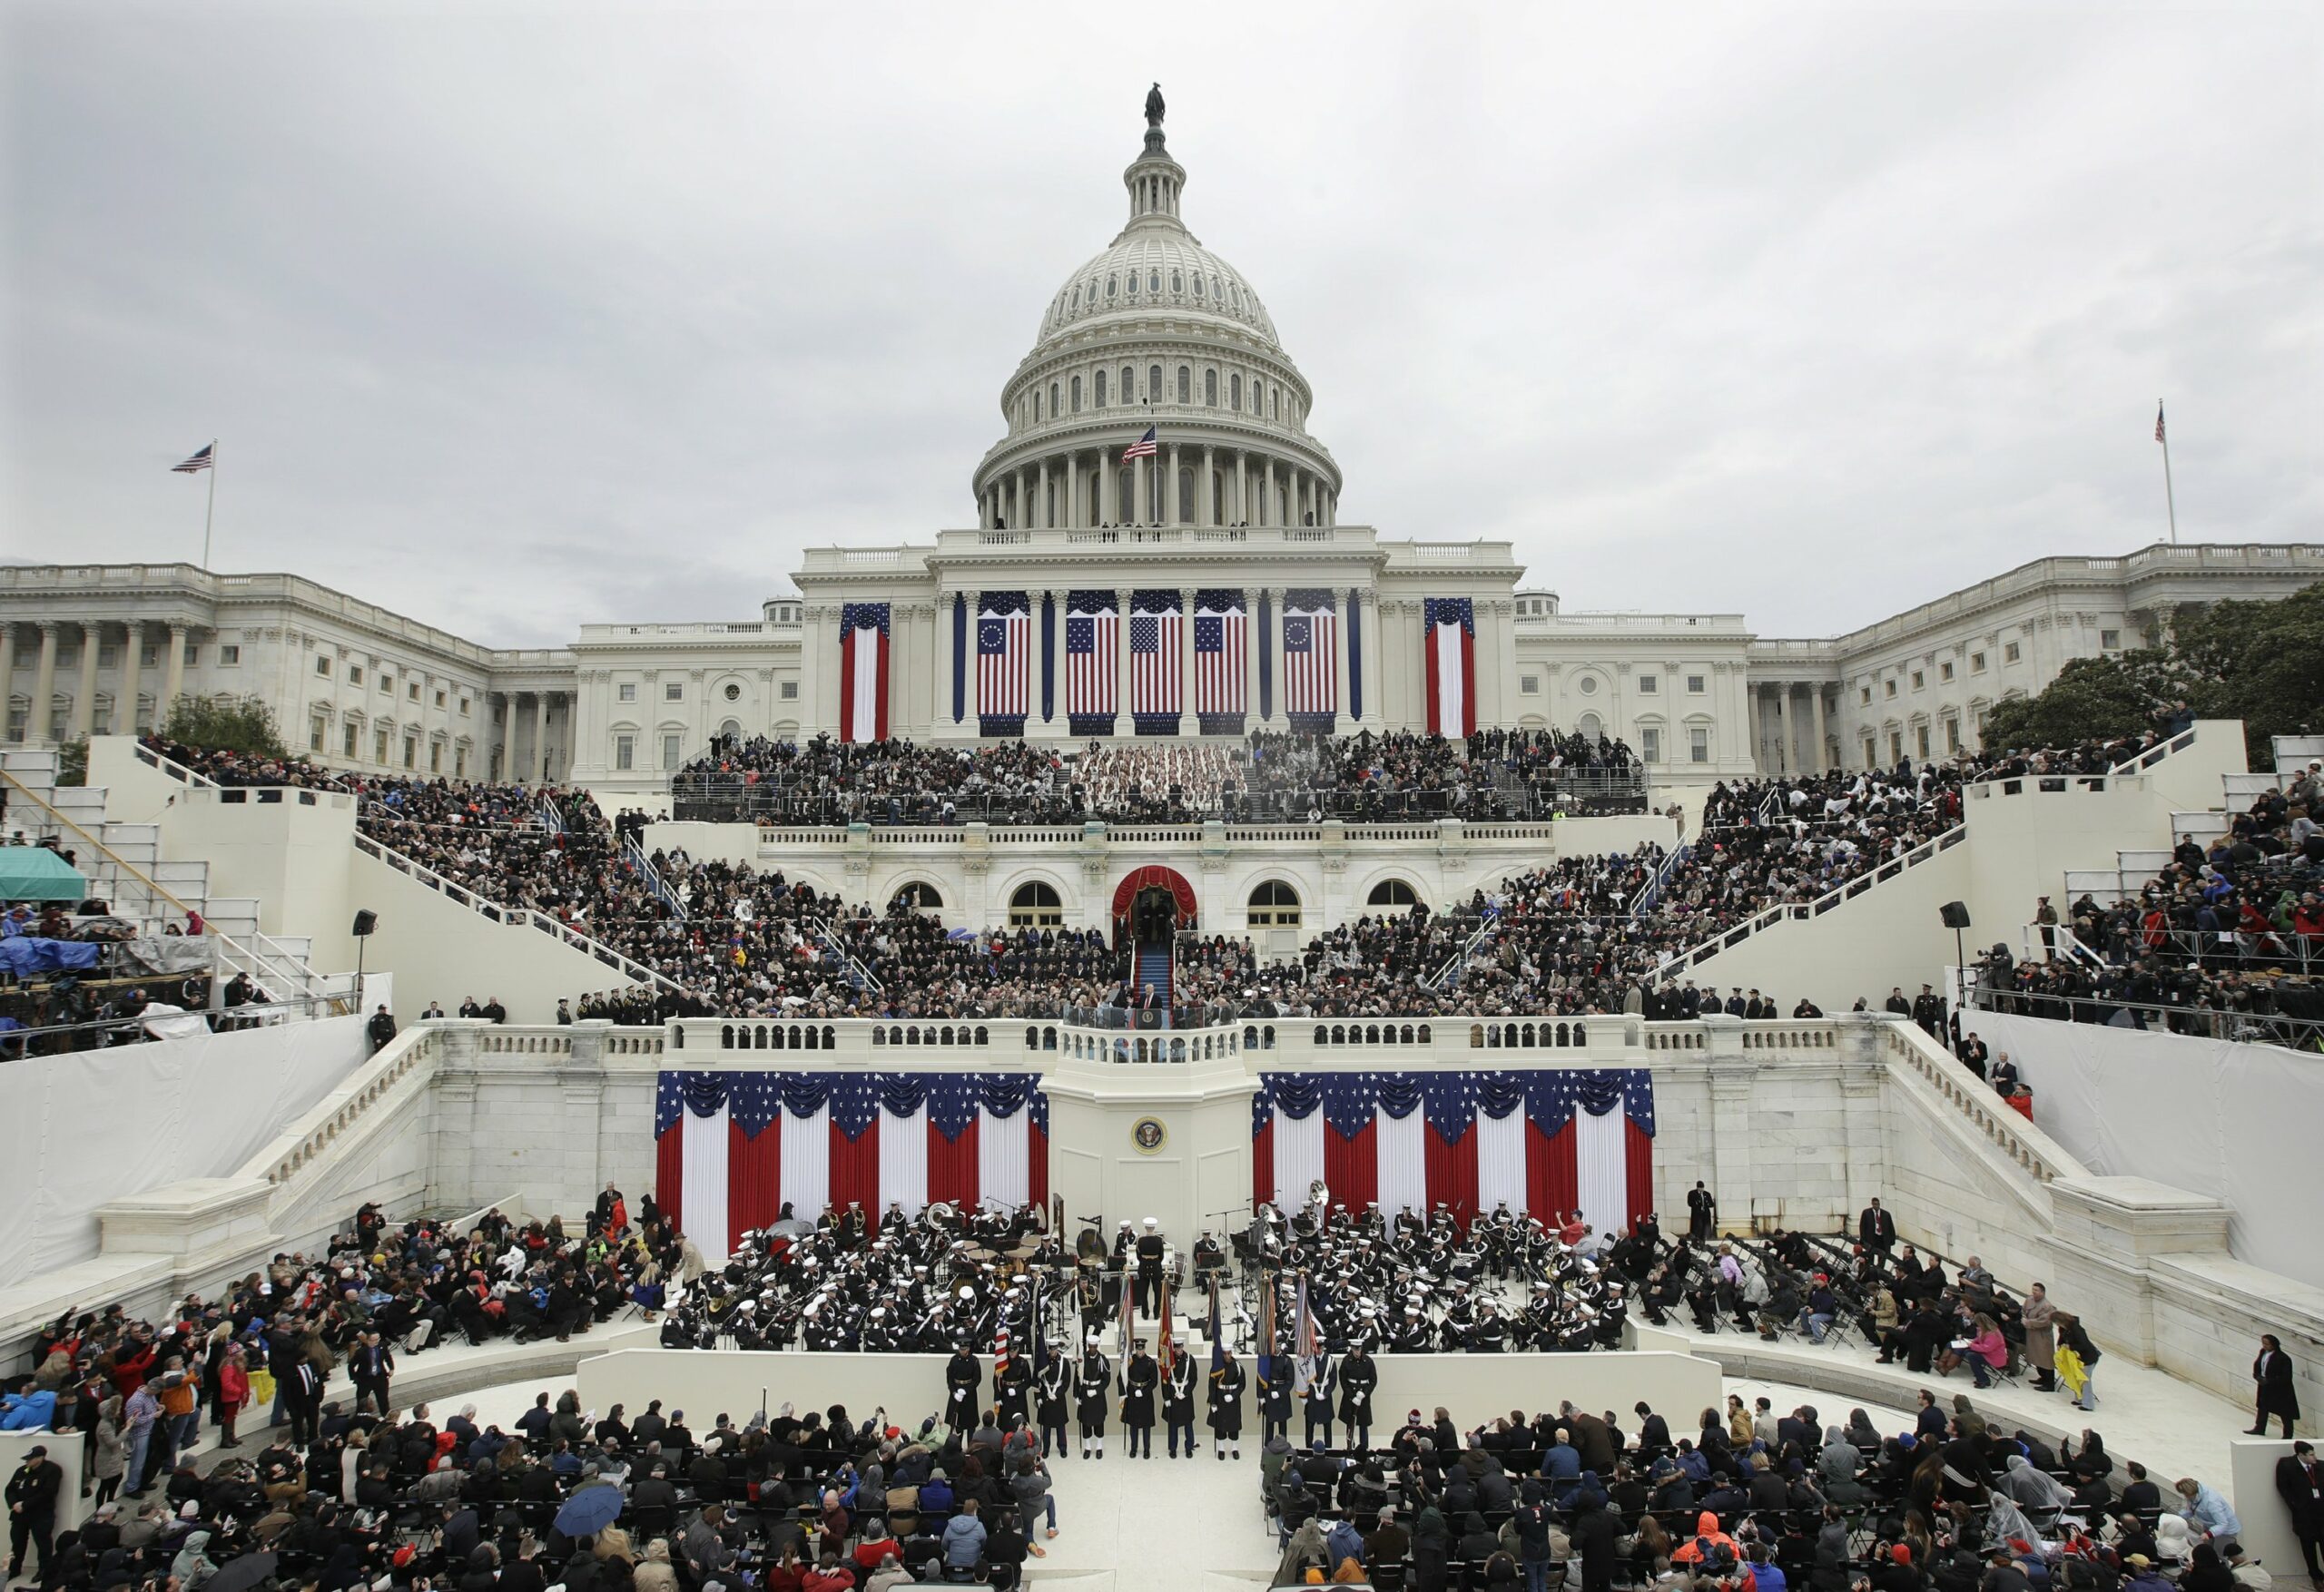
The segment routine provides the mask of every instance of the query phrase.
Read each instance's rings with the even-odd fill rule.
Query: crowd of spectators
[[[2045,896],[2032,915],[2035,941],[2022,962],[2001,942],[1981,958],[1979,1002],[1994,1009],[2060,1019],[2324,1047],[2324,761],[2293,771],[2279,786],[2261,794],[2210,842],[2182,835],[2167,867],[2132,894],[2107,902],[2086,891],[2062,916]]]

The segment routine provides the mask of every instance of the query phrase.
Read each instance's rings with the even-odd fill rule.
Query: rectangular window
[[[2004,663],[2014,663],[2019,662],[2021,655],[2020,644],[2015,642],[2005,643],[2004,649]]]
[[[454,769],[454,777],[458,778],[466,778],[466,750],[463,748],[455,750]]]
[[[185,650],[184,662],[188,668],[198,664],[201,650],[198,644],[189,643]]]
[[[1948,683],[1954,680],[1955,673],[1954,665],[1950,661],[1940,663],[1940,681]]]
[[[358,755],[359,727],[351,722],[343,726],[342,755],[352,762]]]
[[[417,704],[420,699],[421,685],[417,682],[409,682],[408,685],[407,694],[409,701]]]
[[[107,703],[100,699],[94,707],[92,712],[92,733],[97,735],[112,734],[112,706]]]
[[[1896,694],[1896,682],[1893,677],[1883,682],[1884,694],[1885,699],[1894,699]]]
[[[389,736],[388,732],[384,729],[374,732],[374,761],[380,765],[385,765],[389,762]]]
[[[119,649],[110,644],[101,644],[98,651],[99,667],[109,669],[116,666],[116,655]]]
[[[462,716],[468,716],[470,712],[471,700],[468,698],[460,699],[458,711]]]
[[[1946,747],[1948,754],[1956,753],[1961,750],[1961,742],[1958,720],[1949,718],[1945,721]]]
[[[617,688],[617,701],[624,703],[634,703],[636,699],[636,685],[633,683],[623,683]]]
[[[157,645],[148,644],[141,648],[141,666],[148,668],[158,666],[160,650]]]
[[[1916,728],[1915,739],[1918,755],[1925,759],[1930,755],[1930,737],[1928,728],[1924,725]]]
[[[327,720],[320,715],[310,721],[310,749],[319,752],[324,751],[327,730]]]
[[[430,743],[429,770],[430,773],[440,773],[442,770],[442,754],[443,747],[440,742]]]
[[[1904,743],[1901,731],[1891,731],[1890,735],[1890,760],[1893,764],[1901,762],[1904,756]]]
[[[1638,689],[1641,694],[1659,694],[1659,678],[1656,674],[1645,673],[1638,677]]]
[[[1659,727],[1648,726],[1640,730],[1642,761],[1646,762],[1659,764],[1661,761],[1660,731]]]
[[[1521,694],[1529,695],[1538,695],[1540,692],[1540,676],[1532,674],[1521,675]]]
[[[680,702],[684,700],[684,685],[679,683],[672,683],[665,684],[665,702]]]
[[[415,770],[417,766],[418,742],[417,737],[407,735],[403,744],[403,766],[408,770]]]
[[[1699,674],[1688,675],[1687,690],[1689,694],[1704,694],[1706,691],[1706,677]]]
[[[2101,649],[2109,653],[2121,649],[2121,632],[2117,629],[2101,629]]]
[[[1706,728],[1694,728],[1689,730],[1689,750],[1690,762],[1704,763],[1709,762],[1709,731]]]
[[[382,674],[378,681],[378,689],[380,694],[392,695],[393,692],[393,681],[391,677]]]
[[[363,671],[360,665],[350,664],[348,668],[346,678],[350,684],[359,686],[363,682]]]
[[[1861,705],[1868,705],[1872,699],[1871,689],[1869,685],[1860,686],[1860,694],[1859,698]]]
[[[662,736],[662,767],[665,771],[675,771],[680,765],[682,753],[680,735],[673,733]]]
[[[635,737],[627,734],[615,736],[615,765],[617,771],[627,771],[633,770],[635,755]]]
[[[1919,691],[1925,688],[1925,673],[1920,670],[1914,670],[1911,675],[1912,688],[1915,691]]]
[[[221,644],[219,651],[219,665],[223,666],[234,666],[240,663],[240,644]]]
[[[799,682],[795,680],[784,680],[780,684],[780,699],[785,701],[797,701],[799,693]]]
[[[1985,654],[1980,651],[1970,654],[1970,666],[1972,673],[1983,673],[1986,666]]]
[[[326,655],[318,655],[315,660],[315,673],[318,677],[329,678],[332,673],[332,659]]]

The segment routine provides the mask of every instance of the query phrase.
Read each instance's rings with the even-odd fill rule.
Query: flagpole
[[[211,565],[212,526],[214,522],[214,501],[218,466],[217,443],[214,438],[209,449],[210,461],[205,524],[204,549],[202,566],[206,572]]]
[[[2177,545],[2175,520],[2175,500],[2172,486],[2167,431],[2167,427],[2163,422],[2162,404],[2158,400],[2158,440],[2162,443],[2166,481],[2166,502],[2170,530],[2170,539],[2172,545]]]

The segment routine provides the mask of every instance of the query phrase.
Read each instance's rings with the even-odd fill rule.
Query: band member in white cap
[[[1147,1316],[1157,1316],[1160,1309],[1160,1288],[1166,1244],[1156,1217],[1144,1218],[1142,1234],[1136,1240],[1136,1308]]]
[[[1088,1334],[1086,1345],[1076,1374],[1075,1388],[1082,1457],[1102,1459],[1108,1406],[1113,1392],[1114,1375],[1111,1362],[1099,1348],[1100,1333],[1093,1328]]]

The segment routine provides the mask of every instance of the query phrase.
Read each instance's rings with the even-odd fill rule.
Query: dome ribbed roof
[[[1076,270],[1053,297],[1039,326],[1039,341],[1113,318],[1138,318],[1164,310],[1174,314],[1194,314],[1243,327],[1275,346],[1276,331],[1258,295],[1239,271],[1175,223],[1167,228],[1150,226],[1132,228]]]

